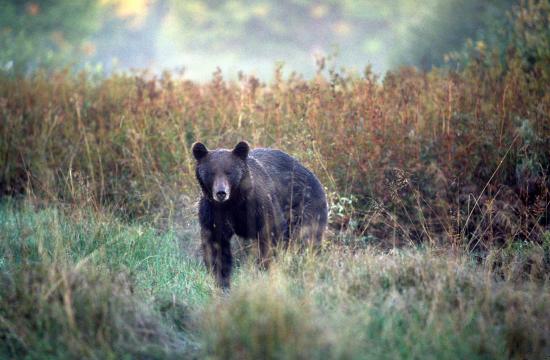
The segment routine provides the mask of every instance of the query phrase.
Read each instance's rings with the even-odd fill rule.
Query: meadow
[[[1,209],[0,236],[2,249],[0,313],[2,336],[0,351],[5,358],[183,358],[342,358],[544,358],[548,353],[549,320],[548,257],[550,238],[541,246],[532,244],[518,249],[491,251],[483,260],[447,249],[421,248],[394,249],[388,252],[372,247],[358,248],[332,242],[319,253],[288,251],[279,255],[269,271],[259,271],[248,257],[241,255],[231,294],[223,293],[217,288],[199,260],[181,245],[197,237],[196,230],[184,233],[162,232],[141,224],[125,224],[110,216],[81,209],[64,210],[53,208],[38,209],[31,204],[3,204]]]
[[[228,80],[217,70],[209,83],[195,83],[166,72],[159,77],[145,72],[104,76],[92,72],[38,71],[22,76],[0,74],[0,358],[214,358],[545,358],[550,356],[550,191],[550,43],[547,2],[527,2],[514,16],[515,24],[508,49],[488,49],[481,43],[471,44],[459,69],[435,68],[428,72],[401,67],[379,78],[367,68],[362,74],[332,67],[323,59],[318,60],[316,77],[306,80],[296,73],[285,77],[278,66],[271,82],[241,73],[237,80]],[[199,194],[190,146],[198,139],[210,147],[231,147],[243,138],[255,146],[280,148],[298,158],[320,178],[329,196],[330,223],[324,244],[315,251],[281,250],[268,271],[259,271],[243,245],[236,240],[237,268],[231,292],[220,292],[201,262],[195,209]]]

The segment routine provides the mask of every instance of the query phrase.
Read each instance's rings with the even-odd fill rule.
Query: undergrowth
[[[427,73],[404,67],[389,73],[381,80],[367,68],[362,75],[330,68],[320,59],[317,77],[308,81],[295,74],[285,79],[278,67],[270,84],[243,74],[237,81],[226,81],[218,70],[209,83],[200,84],[173,77],[169,72],[159,77],[146,74],[115,74],[105,78],[83,72],[77,75],[61,71],[52,73],[38,72],[22,78],[3,76],[0,80],[0,194],[32,194],[45,200],[105,208],[127,219],[144,219],[169,226],[187,221],[197,197],[190,146],[197,139],[212,147],[231,147],[243,138],[254,146],[277,147],[297,157],[316,173],[327,190],[332,207],[331,224],[336,231],[347,231],[367,242],[390,246],[414,243],[442,244],[485,251],[494,246],[505,246],[514,241],[542,241],[542,234],[548,229],[550,121],[550,96],[547,90],[550,79],[550,38],[547,33],[548,2],[528,1],[511,16],[515,25],[507,55],[483,47],[473,48],[464,68],[457,70],[435,69]]]
[[[550,233],[541,245],[530,243],[521,247],[493,251],[483,260],[461,252],[431,247],[385,251],[369,246],[360,248],[334,241],[319,251],[281,251],[268,271],[258,271],[252,257],[241,251],[232,292],[224,293],[214,287],[214,282],[190,246],[181,246],[186,239],[171,232],[159,232],[145,224],[124,224],[109,215],[91,210],[41,206],[19,203],[3,203],[0,209],[0,277],[2,284],[0,295],[0,358],[227,358],[244,359],[267,358],[281,359],[404,358],[541,358],[550,354],[550,309],[549,273]],[[188,235],[196,233],[196,225],[188,227]]]
[[[237,81],[226,81],[218,70],[209,83],[199,84],[165,74],[159,77],[145,73],[108,75],[36,72],[24,77],[0,76],[0,358],[147,358],[288,358],[292,359],[403,358],[548,358],[550,354],[550,224],[550,125],[548,1],[524,1],[510,16],[515,25],[507,51],[470,47],[463,69],[434,69],[427,73],[410,68],[397,69],[380,79],[367,68],[362,75],[328,67],[320,58],[317,76],[309,81],[295,74],[285,79],[278,67],[270,84],[242,74]],[[231,293],[216,289],[197,252],[196,200],[199,196],[189,146],[198,139],[212,147],[230,147],[244,138],[254,146],[271,146],[287,151],[315,172],[328,191],[331,224],[324,245],[317,251],[280,250],[268,271],[259,271],[244,249],[237,249],[237,267]]]

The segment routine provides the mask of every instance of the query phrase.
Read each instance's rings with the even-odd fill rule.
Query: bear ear
[[[238,143],[232,151],[233,154],[244,160],[245,159],[247,158],[250,148],[248,143],[244,141],[242,141]]]
[[[204,158],[208,153],[208,150],[205,145],[200,142],[195,142],[192,146],[192,151],[194,156],[196,160],[200,160]]]

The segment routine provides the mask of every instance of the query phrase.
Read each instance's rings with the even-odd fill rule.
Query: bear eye
[[[199,176],[205,181],[210,181],[211,176],[211,172],[206,168],[202,168],[204,167],[200,168],[199,169]]]

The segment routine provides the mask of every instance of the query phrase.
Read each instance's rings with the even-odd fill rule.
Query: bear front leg
[[[217,285],[223,289],[227,289],[230,287],[231,275],[231,271],[233,267],[233,256],[231,253],[231,245],[230,241],[231,237],[226,234],[217,234],[215,232],[203,229],[201,231],[203,255],[204,255],[204,263],[208,269],[215,276]]]
[[[206,200],[202,199],[199,205],[199,220],[201,227],[201,245],[203,252],[203,257],[205,265],[208,269],[215,277],[217,285],[226,289],[230,287],[230,279],[233,262],[230,245],[230,240],[233,234],[232,230],[224,221],[224,219],[214,212]]]
[[[222,288],[226,289],[230,287],[230,280],[233,262],[230,245],[230,238],[225,234],[216,234],[216,232],[205,229],[201,229],[202,246],[204,263],[208,269],[215,277],[217,285]]]
[[[217,256],[215,252],[217,250],[213,247],[214,241],[211,231],[206,229],[201,229],[200,234],[201,232],[201,247],[203,256],[203,260],[204,264],[208,270],[213,272],[214,263]]]
[[[216,278],[218,285],[223,289],[230,289],[230,280],[233,262],[229,238],[223,238],[220,243],[215,243],[215,247],[219,245],[219,249],[217,249],[218,258],[217,261],[217,265],[215,270]]]

